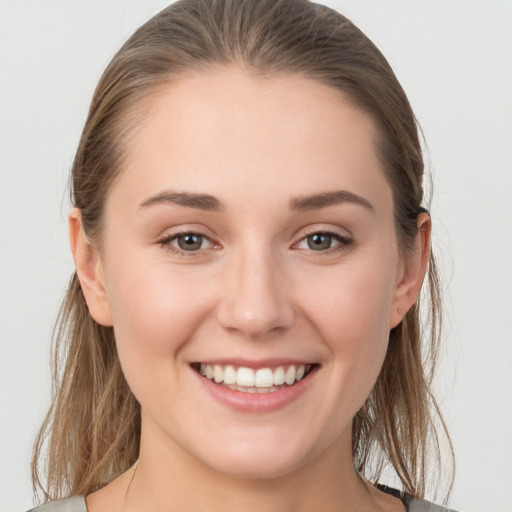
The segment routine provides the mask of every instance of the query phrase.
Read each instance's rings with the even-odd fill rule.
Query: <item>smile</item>
[[[233,365],[210,364],[196,363],[193,367],[197,371],[205,378],[214,383],[232,390],[244,393],[272,393],[292,386],[306,377],[316,365],[310,364],[284,365],[273,368],[267,367],[259,368],[237,367]]]

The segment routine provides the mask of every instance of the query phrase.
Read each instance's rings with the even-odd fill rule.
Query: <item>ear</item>
[[[69,239],[77,273],[86,302],[90,313],[94,320],[100,324],[106,326],[112,326],[112,317],[109,304],[107,297],[102,264],[98,250],[90,244],[83,229],[81,211],[77,208],[73,208],[70,212],[68,219],[69,226]]]
[[[395,295],[390,315],[390,328],[396,327],[416,301],[420,291],[423,282],[430,256],[431,228],[431,223],[430,216],[426,213],[421,213],[417,220],[418,232],[415,239],[413,249],[408,255],[406,261],[402,263],[395,291]]]

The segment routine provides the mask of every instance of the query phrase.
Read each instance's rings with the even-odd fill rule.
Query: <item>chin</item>
[[[292,442],[288,439],[261,439],[256,440],[253,438],[248,440],[240,440],[216,444],[221,448],[207,455],[204,451],[201,458],[203,462],[213,470],[232,478],[251,479],[271,479],[283,477],[294,472],[302,466],[309,457],[312,451],[306,448],[307,443]]]
[[[286,459],[280,457],[278,461],[274,456],[265,457],[259,456],[244,457],[238,453],[237,456],[232,458],[226,458],[222,461],[217,461],[216,465],[211,467],[213,470],[226,476],[231,478],[246,479],[275,479],[287,476],[297,470],[300,466],[299,461]]]

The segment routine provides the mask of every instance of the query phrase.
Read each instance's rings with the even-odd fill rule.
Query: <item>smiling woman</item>
[[[431,219],[424,205],[422,156],[415,119],[405,95],[383,55],[351,22],[331,9],[303,0],[180,0],[152,18],[131,37],[109,64],[96,90],[73,167],[70,239],[76,268],[59,319],[56,360],[65,366],[57,369],[56,395],[35,448],[33,474],[48,500],[67,499],[42,506],[41,511],[63,506],[91,512],[189,510],[349,511],[448,510],[422,501],[441,464],[437,439],[445,428],[429,386],[438,346],[439,293],[435,263],[430,250]],[[420,333],[418,295],[427,274],[431,329]],[[404,492],[377,484],[385,464],[394,469]],[[47,473],[43,478],[38,466],[47,440]]]

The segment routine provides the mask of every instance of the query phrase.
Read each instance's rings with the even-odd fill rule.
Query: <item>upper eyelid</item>
[[[347,234],[346,235],[335,229],[325,228],[326,229],[318,228],[313,228],[315,229],[307,230],[305,233],[302,237],[305,238],[303,237],[309,236],[313,234],[328,234],[347,238],[351,235]]]
[[[158,243],[169,243],[174,240],[181,236],[189,235],[193,235],[204,238],[213,245],[217,243],[209,236],[199,232],[193,231],[181,231],[181,232],[170,234],[166,236],[161,237],[158,241]]]
[[[211,237],[203,233],[197,231],[191,230],[187,230],[185,231],[178,231],[180,232],[166,234],[160,237],[158,241],[170,240],[174,239],[180,236],[191,235],[200,236],[209,240],[211,240]]]
[[[355,245],[355,241],[352,234],[349,233],[345,230],[333,228],[323,228],[319,226],[317,227],[311,227],[301,234],[300,238],[297,238],[295,242],[291,245],[291,249],[302,250],[314,254],[318,257],[335,254],[337,252],[345,250]],[[337,241],[335,245],[324,250],[315,251],[310,248],[302,248],[298,246],[303,243],[304,243],[307,238],[316,234],[329,235]]]
[[[171,253],[182,258],[199,258],[205,256],[205,251],[214,250],[215,248],[216,242],[206,235],[193,231],[182,231],[164,236],[157,240],[157,244],[170,253]],[[177,244],[173,243],[178,237],[191,234],[199,236],[209,241],[209,246],[204,248],[200,248],[196,250],[187,250],[180,248]]]
[[[342,240],[353,242],[353,236],[347,230],[339,231],[334,228],[323,228],[319,226],[318,227],[314,227],[302,229],[302,233],[297,233],[294,238],[296,240],[290,245],[295,246],[309,236],[316,234],[326,234]],[[199,229],[194,229],[192,228],[178,231],[174,233],[170,233],[162,236],[156,241],[159,243],[166,243],[172,241],[178,237],[190,234],[203,237],[213,244],[221,245],[215,238],[203,232]]]
[[[293,244],[295,246],[301,243],[309,237],[317,234],[330,236],[342,244],[352,243],[353,241],[351,237],[339,234],[339,233],[328,231],[314,231],[302,237],[298,241]]]
[[[176,226],[165,230],[163,234],[159,235],[155,241],[159,242],[173,239],[177,237],[182,236],[189,234],[201,236],[213,242],[215,241],[215,236],[206,233],[206,231],[210,232],[210,230],[203,226],[197,227],[187,227],[184,229],[180,227]]]
[[[312,227],[300,231],[295,237],[297,241],[296,243],[300,241],[309,236],[316,234],[326,234],[344,239],[351,240],[353,239],[353,235],[345,229],[328,228],[316,227]]]

